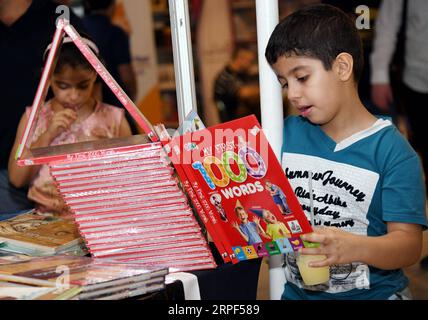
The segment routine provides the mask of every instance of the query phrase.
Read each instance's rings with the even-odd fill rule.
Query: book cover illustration
[[[49,294],[33,298],[40,299],[68,299],[71,297],[75,297],[79,299],[94,299],[99,296],[102,296],[108,293],[113,294],[118,294],[125,290],[137,289],[141,290],[155,283],[160,285],[159,289],[164,288],[165,277],[168,272],[168,267],[164,266],[149,266],[138,263],[125,263],[109,260],[100,260],[87,257],[82,257],[58,255],[50,257],[36,258],[30,262],[12,263],[12,264],[0,266],[0,281],[7,283],[16,283],[37,286],[52,287],[58,291],[55,295]]]
[[[217,246],[227,251],[233,262],[271,255],[296,251],[304,245],[299,235],[313,231],[296,197],[257,120],[253,115],[240,119],[173,138],[168,148],[170,157],[184,184],[190,184],[199,202],[203,205],[204,213],[214,227],[216,233],[211,235]]]
[[[107,261],[97,260],[86,257],[70,258],[70,263],[63,265],[56,265],[48,262],[46,267],[38,268],[31,268],[31,264],[28,265],[28,270],[21,272],[15,272],[14,275],[22,277],[53,281],[57,280],[59,272],[58,267],[66,267],[68,280],[73,285],[84,286],[83,291],[91,289],[112,286],[117,284],[121,284],[134,282],[138,282],[161,276],[165,276],[168,272],[167,267],[159,267],[151,269],[134,264],[129,264],[112,261]]]
[[[35,257],[33,257],[18,253],[10,252],[1,250],[1,246],[2,244],[0,242],[0,265],[8,264],[18,262],[22,262],[30,260]]]
[[[81,238],[76,225],[72,220],[64,219],[52,216],[39,214],[35,212],[21,214],[13,218],[6,220],[0,222],[0,240],[6,241],[1,250],[10,250],[35,255],[45,255],[54,254],[67,249],[81,242]]]
[[[51,287],[50,288],[13,283],[2,281],[0,281],[0,300],[32,300],[37,299],[46,295],[50,293],[56,289]]]

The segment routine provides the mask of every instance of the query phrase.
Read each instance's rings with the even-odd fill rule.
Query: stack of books
[[[82,245],[82,241],[77,226],[73,220],[67,219],[45,214],[40,214],[33,210],[22,213],[12,218],[0,222],[0,248],[2,251],[13,252],[31,256],[46,256],[64,253],[72,253],[78,255],[84,255],[87,253]],[[2,258],[0,254],[0,263]]]
[[[53,300],[115,300],[139,296],[165,289],[165,277],[168,272],[168,268],[159,266],[155,267],[147,267],[137,263],[133,264],[86,257],[81,257],[62,255],[39,258],[24,262],[14,263],[0,266],[0,286],[7,294],[9,298],[30,300],[34,299]]]
[[[51,156],[38,157],[37,161],[48,162],[53,176],[59,190],[74,216],[86,245],[93,257],[113,259],[124,262],[143,262],[148,265],[167,264],[174,271],[184,271],[213,268],[217,266],[184,192],[178,187],[179,183],[160,143],[143,143],[135,136],[108,142],[110,146],[101,150],[74,153],[70,150]]]
[[[174,176],[174,172],[151,125],[132,101],[120,87],[100,61],[84,42],[80,36],[67,20],[59,19],[52,43],[52,48],[47,59],[26,126],[15,155],[18,164],[23,166],[47,164],[65,201],[73,213],[81,234],[94,258],[107,258],[125,262],[143,262],[147,265],[167,265],[177,271],[214,268],[216,264],[210,250],[183,192],[178,186],[178,181]],[[139,126],[147,135],[137,135],[124,138],[106,139],[38,148],[31,148],[29,140],[33,133],[38,115],[45,99],[49,81],[64,34],[72,38],[74,43],[121,102]]]

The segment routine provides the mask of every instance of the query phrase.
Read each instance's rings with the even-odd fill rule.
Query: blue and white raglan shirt
[[[284,121],[284,138],[282,152],[282,166],[297,197],[308,217],[310,212],[308,182],[310,170],[313,175],[313,196],[315,224],[319,225],[337,227],[345,231],[368,236],[381,236],[387,233],[387,222],[395,222],[419,224],[428,227],[425,215],[425,194],[420,161],[416,153],[392,123],[386,119],[379,119],[373,126],[354,135],[337,144],[316,125],[301,117],[291,116]],[[287,299],[386,299],[407,286],[409,282],[401,270],[387,271],[374,268],[358,262],[346,265],[330,266],[330,283],[309,287],[304,285],[297,268],[294,255],[289,253],[286,258],[286,275],[287,281],[283,297]]]

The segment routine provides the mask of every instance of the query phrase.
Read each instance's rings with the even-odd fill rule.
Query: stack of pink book
[[[106,140],[58,147],[32,150],[36,158],[35,163],[49,163],[51,172],[65,201],[73,213],[81,234],[92,256],[96,258],[106,258],[124,262],[140,262],[150,265],[165,265],[175,270],[183,271],[212,268],[216,266],[210,250],[188,203],[187,198],[181,189],[160,143],[144,143],[140,135],[127,138],[108,140],[107,148],[99,150],[97,145],[105,144]],[[73,152],[76,147],[80,152]],[[87,149],[92,151],[80,151]]]
[[[212,268],[216,266],[210,250],[188,204],[186,196],[179,187],[172,168],[168,163],[161,144],[151,125],[86,44],[67,20],[59,19],[47,60],[34,100],[29,118],[15,157],[19,165],[33,165],[48,164],[60,191],[69,207],[74,214],[81,234],[94,258],[107,258],[127,262],[141,262],[155,265],[165,265],[175,270],[190,270]],[[37,148],[30,148],[30,140],[39,111],[44,102],[60,45],[66,33],[116,96],[147,136],[135,136]]]

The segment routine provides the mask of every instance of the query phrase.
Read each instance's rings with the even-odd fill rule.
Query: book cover
[[[127,137],[104,139],[74,143],[29,149],[27,149],[25,155],[27,159],[18,159],[18,165],[32,165],[47,164],[52,162],[65,163],[80,161],[84,161],[109,157],[113,157],[124,152],[139,152],[143,149],[147,151],[159,149],[159,144],[155,143],[148,143],[146,136],[142,135],[135,135]]]
[[[121,285],[112,286],[101,289],[85,292],[80,293],[78,297],[79,300],[93,299],[97,299],[107,295],[122,293],[123,291],[140,289],[141,290],[151,286],[155,284],[158,285],[162,285],[161,288],[165,287],[164,286],[164,277],[159,277],[157,278],[144,280],[142,281],[137,281],[133,282],[125,283]]]
[[[164,284],[164,278],[168,271],[167,267],[159,266],[150,266],[139,263],[124,263],[115,261],[95,259],[87,257],[58,256],[47,257],[34,259],[31,263],[27,262],[15,263],[0,267],[0,280],[9,283],[17,283],[25,285],[50,287],[57,290],[54,295],[48,294],[36,298],[39,299],[68,299],[80,293],[95,290],[101,290],[105,288],[110,288],[109,291],[113,292],[121,290],[121,286],[127,285],[139,287],[139,283],[143,285],[151,279]]]
[[[296,251],[304,245],[299,235],[311,232],[312,229],[288,181],[255,116],[249,116],[243,118],[201,130],[174,137],[166,148],[169,152],[171,160],[184,184],[190,184],[193,192],[197,195],[197,200],[203,205],[204,215],[216,231],[211,236],[220,251],[226,250],[232,262]]]
[[[21,262],[31,260],[33,257],[26,255],[23,254],[10,252],[1,250],[1,242],[0,244],[0,265],[8,264],[16,262]]]
[[[5,242],[1,249],[5,251],[11,251],[34,255],[49,255],[57,253],[80,243],[81,238],[76,225],[72,220],[68,220],[57,217],[39,214],[35,212],[21,214],[11,219],[0,221],[0,240]]]
[[[227,251],[226,247],[222,243],[222,238],[217,235],[217,231],[213,223],[212,223],[205,210],[210,208],[206,207],[205,203],[200,201],[200,197],[195,192],[194,187],[181,166],[176,165],[175,168],[178,176],[181,177],[181,184],[187,195],[194,207],[207,230],[210,236],[217,239],[217,250],[225,262],[228,262],[234,259],[234,254]],[[164,146],[165,150],[171,158],[171,147],[170,143],[172,138],[163,124],[159,124],[154,127]],[[187,127],[186,133],[192,132],[197,129],[192,123],[194,115],[194,113],[190,115],[190,119],[186,118],[184,123],[191,123]],[[181,135],[184,131],[184,125],[176,131]],[[192,182],[198,184],[195,180]],[[206,127],[202,125],[202,129]]]
[[[4,281],[0,281],[0,300],[32,300],[39,299],[55,290],[55,288],[49,287],[34,286],[30,285],[16,283]]]

